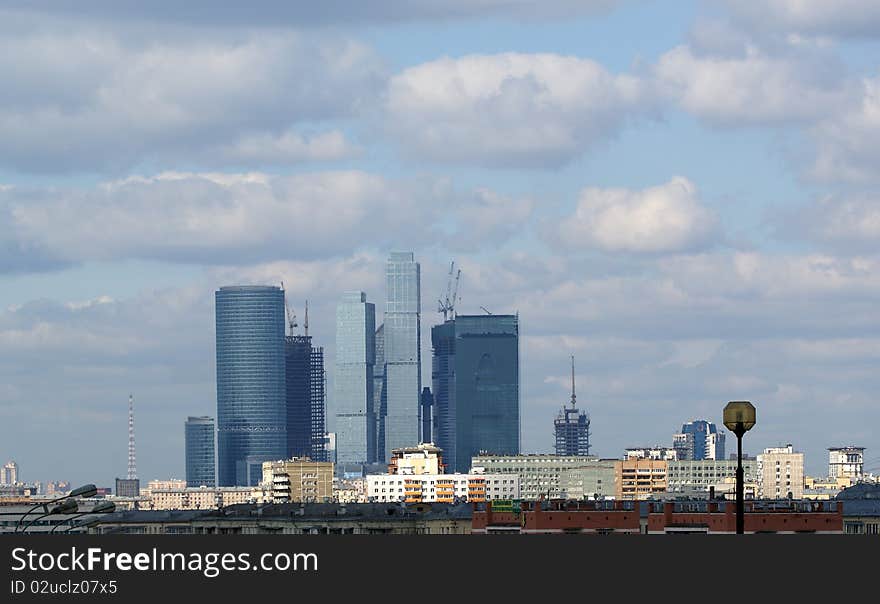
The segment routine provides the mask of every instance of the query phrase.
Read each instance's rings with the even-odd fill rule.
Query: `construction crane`
[[[481,309],[489,315],[493,315],[492,314],[488,309],[483,306],[480,306]]]
[[[457,301],[461,270],[458,270],[453,281],[453,274],[455,270],[455,264],[452,260],[448,275],[446,295],[444,299],[438,300],[438,312],[444,315],[444,321],[451,317],[454,318],[455,306]]]
[[[289,335],[292,336],[294,335],[294,328],[298,326],[295,313],[291,308],[287,302],[286,293],[285,294],[285,308],[287,316],[289,331],[290,331]],[[284,285],[282,280],[281,285],[282,290],[284,290]]]

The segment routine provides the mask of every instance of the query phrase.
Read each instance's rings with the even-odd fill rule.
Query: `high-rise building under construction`
[[[590,447],[590,419],[587,413],[579,411],[576,404],[574,364],[574,359],[572,356],[571,375],[571,392],[570,407],[564,405],[554,422],[555,449],[556,455],[575,456],[588,456]]]

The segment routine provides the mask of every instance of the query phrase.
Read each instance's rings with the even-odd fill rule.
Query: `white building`
[[[366,476],[368,501],[379,502],[405,502],[409,503],[428,502],[481,501],[503,499],[520,499],[519,478],[515,475],[473,473],[471,474],[417,474],[413,475],[391,474],[375,474]]]
[[[20,481],[19,474],[19,465],[14,461],[8,461],[2,468],[2,473],[0,473],[0,484],[9,485],[15,485]]]
[[[860,480],[863,476],[864,453],[865,447],[845,446],[846,447],[829,448],[829,467],[828,476],[833,479],[842,478],[850,478],[856,481]]]
[[[673,461],[678,459],[676,448],[661,446],[655,446],[653,447],[641,447],[627,448],[625,451],[625,459],[643,459]]]
[[[803,496],[804,484],[804,453],[794,452],[792,444],[782,447],[776,447],[766,448],[763,453],[757,456],[757,477],[758,497],[766,499],[784,499],[789,497],[800,500]]]

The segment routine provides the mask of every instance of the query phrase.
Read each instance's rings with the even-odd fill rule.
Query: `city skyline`
[[[309,299],[310,333],[325,350],[329,404],[335,377],[335,307],[343,291],[364,291],[382,316],[389,253],[413,250],[420,265],[422,387],[430,384],[430,329],[443,320],[434,303],[445,296],[451,259],[461,268],[459,313],[520,315],[522,451],[553,451],[552,421],[570,392],[569,357],[577,356],[578,405],[590,413],[592,453],[617,456],[624,447],[662,445],[693,417],[721,424],[721,410],[729,400],[751,400],[759,420],[745,440],[749,454],[791,442],[806,455],[807,473],[823,473],[827,447],[853,444],[877,453],[880,272],[878,71],[880,11],[874,1],[769,0],[761,11],[731,0],[409,2],[382,0],[356,12],[334,3],[293,11],[288,3],[265,0],[249,10],[217,7],[185,12],[169,5],[81,2],[75,12],[52,2],[0,6],[0,78],[6,92],[0,103],[0,459],[16,459],[25,477],[109,485],[126,471],[126,396],[136,399],[139,477],[184,476],[182,423],[188,415],[217,417],[213,292],[226,284],[283,285],[296,306]]]

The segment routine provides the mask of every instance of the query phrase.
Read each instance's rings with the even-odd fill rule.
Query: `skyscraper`
[[[214,487],[216,482],[215,467],[215,423],[213,417],[203,416],[189,416],[185,423],[185,459],[186,487],[199,487],[203,486]]]
[[[420,343],[420,264],[414,261],[413,252],[391,252],[386,264],[386,300],[384,324],[385,388],[384,448],[380,454],[383,460],[390,459],[391,449],[415,446],[419,443],[420,429],[421,366]]]
[[[362,292],[345,292],[337,307],[336,320],[336,367],[333,405],[335,420],[337,462],[341,472],[346,472],[346,466],[360,466],[376,461],[376,423],[374,409],[374,378],[373,371],[376,350],[375,305],[366,301],[366,294]]]
[[[385,462],[385,417],[387,410],[386,390],[385,357],[384,347],[385,341],[383,324],[378,327],[375,334],[375,344],[376,352],[374,366],[374,391],[373,395],[374,405],[373,410],[375,423],[377,462]]]
[[[459,315],[454,318],[432,328],[434,415],[432,435],[436,444],[441,448],[450,471],[468,472],[472,457],[482,452],[503,455],[519,454],[520,441],[518,315]]]
[[[262,462],[282,459],[287,453],[287,425],[284,345],[285,327],[284,292],[276,286],[228,286],[215,291],[218,424],[218,486],[245,486],[258,484],[262,476]]]
[[[312,347],[312,337],[307,335],[290,335],[285,337],[285,360],[287,415],[287,458],[298,457],[308,457],[315,461],[324,461],[326,455],[324,442],[325,428],[325,381],[323,357],[323,348]]]
[[[430,387],[423,387],[421,397],[421,441],[424,443],[432,442],[432,419],[434,399]]]
[[[680,433],[673,435],[673,447],[676,451],[678,460],[682,461],[689,460],[701,460],[705,459],[716,460],[723,460],[725,453],[725,434],[718,431],[714,423],[703,420],[693,420],[683,425]]]
[[[19,465],[13,460],[11,460],[5,464],[2,469],[2,475],[0,475],[0,484],[9,485],[13,485],[19,482]]]
[[[588,414],[579,412],[576,406],[574,363],[574,356],[571,357],[571,407],[564,406],[554,421],[555,447],[557,455],[576,456],[585,456],[589,455],[590,420]]]

